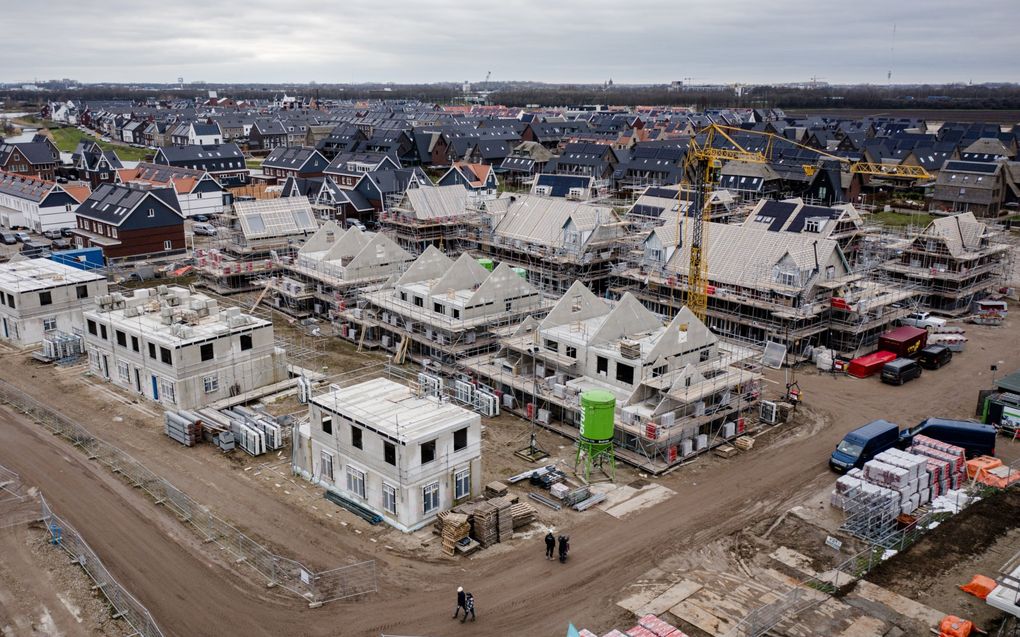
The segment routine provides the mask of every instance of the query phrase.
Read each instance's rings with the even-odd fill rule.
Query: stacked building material
[[[435,525],[442,541],[442,549],[445,554],[451,556],[455,554],[457,544],[469,535],[470,525],[468,515],[450,512],[442,512],[437,515],[437,519]]]
[[[852,502],[865,507],[873,512],[876,517],[895,517],[900,515],[902,506],[902,497],[900,493],[894,490],[868,482],[863,479],[845,474],[837,480],[836,487],[832,494],[832,504],[838,508],[848,510],[848,504]]]
[[[575,503],[573,507],[577,512],[582,512],[608,499],[605,493],[596,493],[590,495],[590,497]]]
[[[963,448],[936,440],[926,436],[920,435],[914,437],[912,441],[911,452],[948,463],[949,467],[947,481],[950,489],[956,489],[966,482],[966,456]]]
[[[511,513],[514,530],[527,526],[535,520],[537,515],[536,509],[528,503],[516,503],[511,506]]]
[[[496,507],[489,502],[485,501],[477,504],[471,518],[471,522],[473,538],[484,548],[491,546],[499,541],[498,520],[498,511]]]
[[[498,540],[500,542],[508,541],[512,538],[514,529],[512,510],[513,503],[509,497],[499,497],[488,500],[497,510],[497,518]]]
[[[567,506],[572,506],[589,498],[591,495],[590,486],[585,485],[570,491],[563,497],[564,503]]]
[[[164,415],[164,433],[172,439],[183,445],[190,447],[193,446],[202,439],[202,425],[200,420],[189,419],[178,412],[172,411],[167,411]]]
[[[570,490],[570,487],[566,484],[561,482],[551,485],[549,490],[552,497],[561,500],[565,497]]]
[[[656,637],[687,637],[684,633],[674,626],[652,614],[649,614],[639,618],[638,625]]]
[[[925,456],[913,454],[896,449],[891,449],[876,455],[875,460],[900,468],[908,472],[910,479],[910,483],[905,491],[901,490],[901,493],[916,493],[918,497],[918,506],[926,504],[931,501],[931,475],[927,468],[927,460]]]
[[[498,481],[493,481],[485,485],[484,495],[488,499],[505,496],[508,494],[508,489],[506,485]]]

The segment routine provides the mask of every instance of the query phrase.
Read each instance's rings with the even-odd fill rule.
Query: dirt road
[[[56,508],[84,532],[100,556],[173,635],[377,635],[381,633],[416,635],[561,635],[569,620],[602,630],[624,621],[615,603],[624,585],[675,553],[747,526],[751,521],[776,514],[833,481],[825,463],[829,453],[845,431],[878,416],[906,425],[931,415],[966,416],[973,412],[977,389],[990,385],[989,363],[1001,361],[1000,370],[1020,368],[1020,341],[1011,324],[1002,329],[969,328],[970,348],[945,368],[903,387],[888,387],[874,379],[861,381],[803,372],[798,376],[809,406],[804,425],[774,430],[750,452],[728,461],[708,457],[659,481],[677,493],[669,500],[619,520],[596,510],[575,519],[570,563],[563,565],[543,560],[540,542],[457,562],[426,561],[394,554],[361,536],[328,524],[254,488],[250,476],[207,450],[184,450],[168,442],[141,418],[113,421],[132,409],[91,395],[92,404],[82,400],[82,386],[69,377],[56,380],[15,360],[0,369],[0,375],[54,404],[143,459],[171,481],[296,558],[324,563],[367,554],[380,560],[381,592],[359,602],[341,603],[310,611],[296,600],[251,584],[219,563],[175,520],[57,439],[7,412],[0,416],[0,460],[43,489]],[[457,584],[476,594],[479,621],[471,626],[455,625],[449,616]]]

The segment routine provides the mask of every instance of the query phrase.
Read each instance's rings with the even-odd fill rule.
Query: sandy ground
[[[66,552],[48,543],[49,533],[39,524],[24,524],[0,530],[0,581],[5,583],[0,589],[0,634],[4,637],[38,636],[89,637],[115,637],[126,634],[130,630],[123,622],[112,619],[109,604],[100,594],[92,589],[93,583],[84,571],[71,562]]]
[[[152,406],[136,405],[81,376],[80,368],[57,372],[6,352],[0,376],[51,403],[125,450],[247,532],[289,556],[317,568],[334,567],[358,559],[377,559],[381,591],[360,601],[330,604],[314,611],[279,591],[268,590],[241,567],[228,564],[164,511],[62,442],[8,411],[0,412],[0,461],[42,489],[55,508],[85,534],[112,571],[155,615],[168,635],[329,635],[340,634],[475,635],[558,634],[570,620],[598,630],[626,624],[625,613],[616,605],[625,584],[668,558],[776,515],[816,495],[834,480],[826,465],[828,454],[845,432],[873,418],[884,417],[906,426],[930,415],[966,417],[973,413],[977,390],[990,385],[989,363],[1001,361],[1000,369],[1020,368],[1020,344],[1014,320],[1001,329],[969,327],[970,347],[949,366],[902,387],[802,371],[797,376],[807,401],[798,426],[783,425],[761,437],[753,450],[730,460],[708,457],[655,482],[675,492],[668,500],[616,518],[598,510],[559,518],[540,510],[543,522],[570,529],[573,550],[568,565],[544,561],[540,537],[525,539],[457,561],[439,557],[433,546],[421,547],[422,535],[407,536],[369,525],[325,503],[320,492],[290,478],[285,456],[251,459],[238,452],[226,458],[210,446],[183,449],[162,435]],[[527,427],[512,419],[486,422],[486,481],[528,468],[511,453],[526,441]],[[457,584],[475,592],[480,620],[473,625],[453,625],[448,615]],[[556,456],[569,457],[569,446],[561,439],[543,432],[539,442]],[[624,471],[619,481],[643,484],[639,476]],[[363,358],[348,356],[340,366],[363,364]],[[1002,455],[1020,455],[1005,442]]]

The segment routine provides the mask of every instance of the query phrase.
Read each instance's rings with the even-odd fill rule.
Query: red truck
[[[915,358],[927,344],[928,333],[926,329],[908,326],[903,326],[884,333],[879,337],[878,350],[895,353],[898,357]]]

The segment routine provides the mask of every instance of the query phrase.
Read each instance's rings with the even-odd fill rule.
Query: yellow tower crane
[[[702,321],[706,320],[708,290],[708,255],[706,249],[706,234],[711,212],[710,194],[719,172],[726,162],[736,160],[754,163],[769,163],[772,159],[777,142],[809,151],[822,158],[832,160],[848,166],[850,173],[902,180],[917,181],[929,180],[933,178],[922,166],[891,165],[851,160],[791,141],[772,133],[711,124],[691,138],[684,159],[680,196],[687,195],[691,220],[690,257],[688,273],[686,306]],[[732,138],[731,133],[763,137],[766,141],[762,150],[748,150]],[[816,164],[801,164],[806,175],[813,175],[818,168]],[[677,218],[677,243],[681,242],[680,221],[687,212],[679,211]]]

